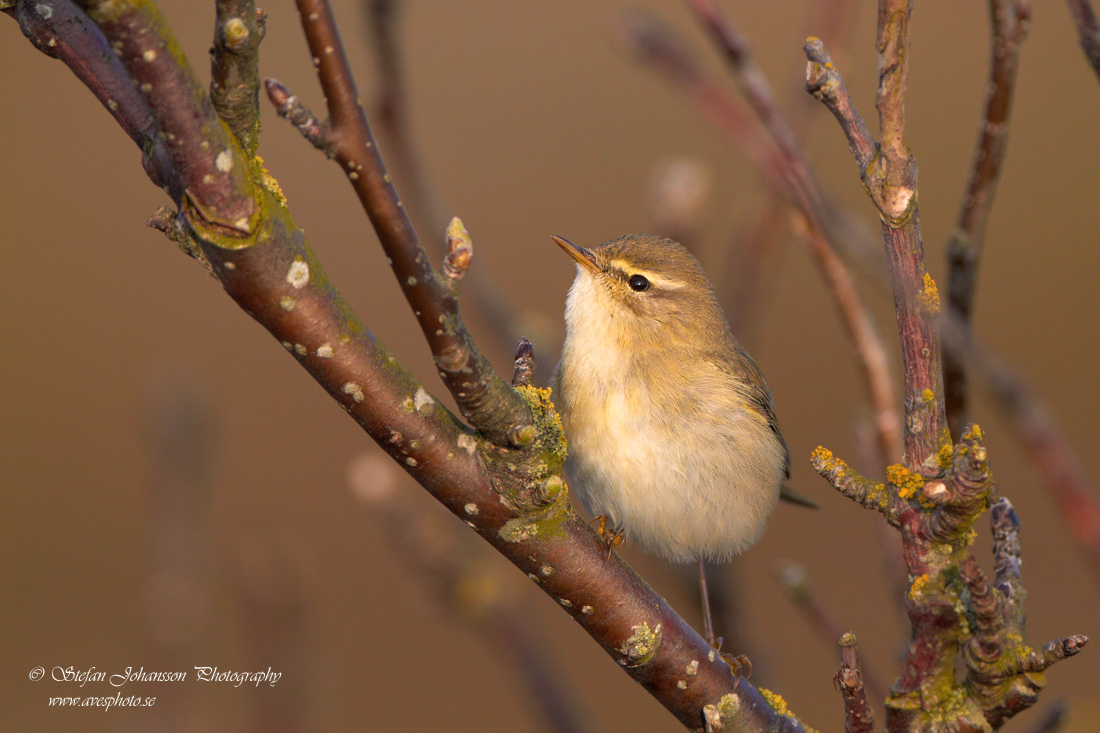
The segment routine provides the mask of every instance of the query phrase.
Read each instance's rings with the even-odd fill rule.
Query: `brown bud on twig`
[[[446,285],[453,290],[457,288],[457,284],[465,275],[473,255],[473,248],[472,241],[461,220],[457,217],[453,217],[447,228],[446,235],[447,253],[444,260],[442,270],[442,276]]]
[[[314,114],[294,95],[276,79],[268,78],[264,83],[269,98],[276,108],[276,113],[291,122],[310,143],[332,157],[329,150],[330,144],[327,134],[327,125],[320,122]]]

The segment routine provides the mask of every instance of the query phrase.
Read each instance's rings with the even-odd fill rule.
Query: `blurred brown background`
[[[5,261],[2,290],[3,627],[0,714],[4,730],[270,730],[425,729],[544,731],[514,664],[438,601],[347,482],[354,458],[383,455],[273,340],[224,297],[215,281],[143,221],[168,199],[145,179],[136,149],[65,67],[35,51],[7,17],[0,22],[0,240]],[[561,311],[574,268],[547,237],[558,233],[586,245],[655,226],[645,195],[653,168],[670,157],[689,156],[708,170],[711,195],[701,214],[703,263],[716,273],[764,201],[758,174],[683,93],[624,53],[611,39],[626,2],[410,2],[401,18],[413,133],[436,189],[475,238],[475,263],[521,311],[545,374],[563,334]],[[849,350],[819,276],[795,240],[785,234],[783,253],[746,339],[767,377],[794,457],[793,484],[822,503],[821,513],[781,507],[764,541],[735,564],[755,682],[780,692],[807,722],[826,731],[843,730],[841,702],[832,685],[838,654],[811,632],[774,577],[779,559],[799,561],[842,627],[858,633],[862,653],[892,683],[907,630],[886,588],[877,518],[836,495],[809,469],[808,454],[820,443],[855,461],[854,425],[867,413]],[[1100,86],[1085,62],[1063,3],[1039,3],[1023,53],[1007,165],[990,226],[980,279],[977,325],[981,337],[1016,364],[1044,398],[1093,476],[1100,470],[1100,403],[1096,215],[1100,150]],[[985,3],[917,3],[908,104],[910,142],[920,166],[920,202],[929,268],[944,283],[943,243],[954,221],[974,144],[990,54]],[[378,336],[438,394],[426,348],[345,179],[263,102],[262,155],[338,287]],[[1021,515],[1030,643],[1074,633],[1100,635],[1100,586],[1077,554],[1046,488],[995,408],[981,391],[973,415],[985,428],[997,478]],[[501,592],[543,639],[554,674],[596,730],[678,730],[678,725],[518,571],[490,556],[479,593]],[[830,193],[878,227],[840,132],[824,111],[802,103],[803,39],[813,32],[810,2],[722,3],[790,110],[813,115],[810,147],[817,172]],[[159,697],[153,711],[48,709],[49,695],[114,695],[114,687],[50,682],[49,669],[71,666],[79,670],[223,668],[282,672],[276,687],[134,683],[121,692]],[[1025,732],[1053,702],[1069,702],[1068,731],[1100,729],[1100,648],[1055,666],[1041,704],[1011,725]],[[318,110],[323,106],[292,2],[262,4],[271,13],[260,65]],[[863,1],[848,53],[833,52],[863,113],[874,124],[874,10]],[[204,79],[214,3],[160,2]],[[334,2],[365,100],[377,90],[376,66],[359,2]],[[626,547],[624,554],[691,621],[698,618],[695,591],[671,566]],[[682,34],[703,66],[726,82],[718,57],[680,3],[640,2]],[[409,479],[374,461],[373,488],[387,484],[423,515],[440,512]],[[891,304],[883,291],[865,287],[897,363]],[[499,369],[510,373],[511,359],[472,312],[471,326]],[[982,522],[977,553],[989,568],[987,525]],[[436,526],[444,535],[464,526],[445,515]],[[46,681],[27,679],[37,664],[47,668]],[[434,245],[442,232],[420,231]]]

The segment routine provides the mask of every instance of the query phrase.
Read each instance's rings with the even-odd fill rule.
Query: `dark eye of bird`
[[[630,277],[628,281],[629,286],[636,292],[645,292],[650,286],[650,282],[646,277],[637,274]]]

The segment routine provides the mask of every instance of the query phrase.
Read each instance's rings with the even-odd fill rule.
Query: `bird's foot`
[[[729,666],[733,672],[735,677],[735,688],[740,679],[748,679],[752,673],[752,663],[746,655],[734,655],[722,652],[721,649],[725,637],[709,638],[708,642]]]
[[[607,525],[608,519],[606,515],[599,515],[593,519],[591,523],[596,524],[596,531],[600,538],[608,546],[608,553],[605,559],[605,562],[609,561],[613,552],[622,545],[625,539],[625,535],[623,529],[608,530]]]
[[[735,679],[735,689],[741,678],[748,679],[752,675],[752,663],[746,655],[733,655],[719,652],[734,673]]]

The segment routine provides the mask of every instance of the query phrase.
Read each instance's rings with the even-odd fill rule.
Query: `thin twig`
[[[1019,62],[1019,53],[1030,19],[1030,7],[1025,0],[990,0],[992,35],[991,67],[982,125],[966,189],[955,228],[946,245],[949,266],[948,283],[948,309],[957,315],[964,327],[969,328],[976,290],[978,265],[983,251],[988,220],[1007,149],[1009,118]],[[967,376],[962,362],[956,359],[952,351],[944,353],[945,407],[952,435],[959,435],[967,421]]]
[[[1078,31],[1080,44],[1087,58],[1095,73],[1100,77],[1100,23],[1090,1],[1091,0],[1067,0],[1072,18]]]
[[[842,634],[834,615],[810,586],[805,567],[793,562],[784,562],[779,569],[778,576],[790,599],[801,613],[817,637],[823,642],[830,645],[840,638],[843,646],[843,638],[852,634]],[[884,700],[888,689],[880,677],[869,666],[863,664],[861,685],[866,685],[872,697],[878,700]]]
[[[726,256],[726,266],[718,279],[713,278],[733,332],[741,339],[758,320],[759,296],[771,282],[782,249],[777,240],[786,227],[789,198],[773,190],[768,192],[764,203],[759,206],[753,224],[743,228],[746,234],[736,237],[731,256]],[[856,25],[853,11],[859,3],[850,0],[819,0],[813,3],[807,26],[814,34],[829,38],[840,37],[842,46],[846,46]],[[806,94],[799,94],[791,101],[800,109],[787,117],[795,140],[804,142],[818,108]],[[852,231],[862,231],[856,222],[851,222]],[[859,242],[870,238],[860,235]]]
[[[704,114],[726,133],[761,176],[769,191],[798,207],[805,218],[821,227],[828,241],[850,260],[878,274],[882,274],[881,258],[856,220],[836,207],[817,183],[797,146],[780,149],[772,131],[757,124],[742,110],[740,101],[702,71],[670,29],[649,15],[636,11],[625,14],[620,36],[639,59],[655,67],[674,83],[685,90]],[[753,79],[763,82],[766,95],[762,97],[755,89],[752,100],[764,105],[753,111],[764,120],[774,117],[778,112],[762,74],[758,72]],[[780,136],[790,140],[789,126],[784,122],[785,131]]]
[[[833,680],[843,696],[845,711],[845,733],[874,733],[874,718],[873,711],[868,702],[864,686],[865,670],[861,671],[860,662],[857,653],[857,642],[855,634],[848,632],[841,636],[838,643],[841,657],[841,668]]]
[[[851,275],[834,248],[836,209],[828,201],[814,177],[793,130],[780,110],[768,80],[752,56],[744,39],[734,31],[712,0],[688,0],[697,17],[723,52],[745,99],[774,143],[792,201],[803,217],[808,233],[806,240],[838,309],[841,320],[853,344],[875,414],[875,427],[883,457],[890,460],[899,453],[901,446],[900,418],[885,348],[855,287]]]
[[[399,32],[399,21],[403,8],[402,0],[364,0],[364,6],[378,61],[380,83],[373,107],[377,126],[386,143],[395,178],[399,181],[413,219],[421,222],[423,231],[442,232],[447,222],[446,209],[436,188],[425,173],[412,131]],[[508,351],[523,332],[522,322],[483,267],[469,272],[464,291],[476,311],[485,318],[499,347]]]
[[[329,110],[326,134],[330,153],[347,175],[377,233],[404,294],[428,342],[440,374],[466,419],[495,445],[518,447],[512,438],[531,429],[532,419],[529,407],[520,395],[494,373],[487,359],[480,353],[461,320],[456,294],[431,267],[373,140],[328,0],[296,0],[302,24]]]

